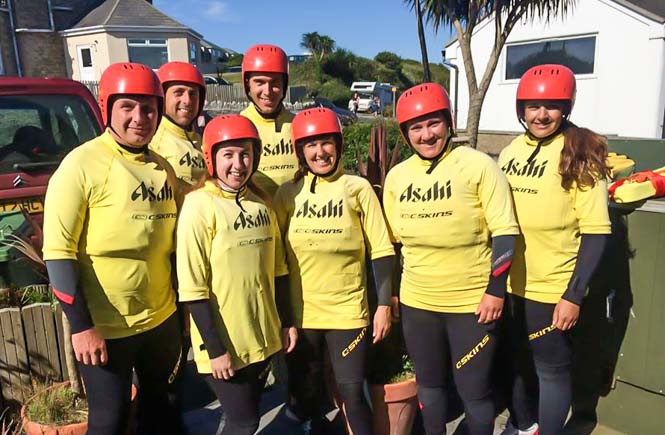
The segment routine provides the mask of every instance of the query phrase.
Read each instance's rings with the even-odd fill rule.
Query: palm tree
[[[318,32],[312,32],[308,33],[303,33],[301,41],[300,46],[304,48],[310,52],[313,57],[317,57],[320,50],[321,35],[318,34]]]
[[[335,49],[336,43],[333,39],[325,35],[321,35],[319,41],[319,46],[320,52],[319,56],[319,61],[322,61],[325,56],[332,53]]]
[[[426,40],[424,30],[422,14],[421,1],[419,0],[405,0],[406,3],[412,3],[412,9],[415,9],[416,14],[417,22],[418,35],[420,44],[421,52],[421,56],[423,68],[423,72],[424,82],[431,82],[431,75],[426,45]]]
[[[455,29],[462,54],[468,86],[469,104],[466,128],[470,144],[476,148],[479,124],[482,105],[498,62],[502,50],[508,37],[516,23],[523,19],[532,20],[536,18],[549,20],[558,16],[563,16],[575,4],[576,0],[423,0],[426,21],[436,29],[446,26]],[[476,69],[472,55],[471,44],[473,33],[477,25],[487,19],[494,22],[495,38],[493,47],[480,82],[477,80]],[[413,7],[421,0],[405,0],[406,3]]]

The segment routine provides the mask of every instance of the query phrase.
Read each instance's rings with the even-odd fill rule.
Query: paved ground
[[[186,368],[186,383],[185,412],[184,419],[190,435],[213,435],[217,434],[223,414],[218,402],[201,377],[196,374],[193,362],[190,361]],[[285,386],[278,385],[263,394],[260,407],[262,415],[258,435],[302,435],[302,427],[288,418],[284,412],[284,405],[286,397]],[[327,415],[335,430],[329,435],[345,435],[346,433],[343,421],[336,410],[332,409]],[[459,426],[461,417],[448,425],[448,434],[457,435],[466,435],[464,428]],[[593,431],[593,435],[626,435],[607,428],[600,426]],[[496,420],[495,435],[499,435],[505,426],[506,416],[501,414]],[[421,431],[414,429],[413,434],[421,435]],[[569,434],[574,435],[578,432],[574,431]]]

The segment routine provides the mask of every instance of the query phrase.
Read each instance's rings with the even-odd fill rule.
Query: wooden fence
[[[19,308],[12,307],[0,309],[0,384],[3,405],[20,404],[32,394],[32,381],[43,382],[49,380],[67,380],[67,370],[65,360],[62,319],[62,312],[59,306],[48,303],[38,303]]]

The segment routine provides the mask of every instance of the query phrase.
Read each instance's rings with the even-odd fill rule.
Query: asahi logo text
[[[195,154],[193,155],[188,152],[180,158],[179,163],[182,166],[193,167],[203,169],[205,168],[205,164],[203,158],[200,156]]]
[[[158,190],[153,186],[148,186],[142,181],[139,186],[134,189],[131,196],[131,200],[134,201],[140,200],[153,202],[154,200],[159,202],[164,201],[174,200],[173,189],[166,182],[160,190]]]
[[[284,155],[292,154],[292,149],[291,142],[281,139],[278,143],[274,144],[263,144],[263,156],[267,156]]]
[[[343,200],[339,200],[336,204],[333,199],[324,205],[320,205],[312,203],[307,199],[297,211],[296,217],[311,218],[333,218],[342,217],[343,213]]]
[[[533,159],[528,163],[522,163],[513,158],[502,167],[502,171],[507,175],[511,175],[523,177],[542,178],[548,162],[547,160],[539,163],[537,159]]]
[[[234,230],[243,229],[255,228],[270,225],[270,218],[267,210],[260,210],[257,214],[253,215],[248,213],[240,212],[236,218],[234,222]]]
[[[451,181],[449,179],[448,181],[441,183],[437,180],[430,188],[414,187],[413,182],[404,190],[400,196],[400,202],[431,202],[450,198],[452,195]]]

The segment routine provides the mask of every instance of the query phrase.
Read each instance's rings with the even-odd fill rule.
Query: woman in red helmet
[[[285,242],[290,274],[291,319],[299,330],[299,340],[293,353],[287,356],[289,371],[289,391],[295,398],[294,412],[302,420],[309,421],[311,434],[322,433],[325,422],[320,410],[323,381],[323,349],[328,348],[334,374],[350,428],[357,435],[372,435],[370,410],[364,399],[362,387],[365,374],[365,358],[371,332],[373,344],[383,339],[390,329],[391,275],[394,254],[378,198],[369,183],[364,178],[344,174],[340,165],[342,154],[341,128],[336,115],[329,109],[317,108],[303,111],[295,116],[292,127],[293,143],[300,167],[293,180],[282,185],[275,195],[274,203]],[[371,258],[378,295],[378,307],[374,316],[373,329],[369,331],[369,316],[366,291],[366,252]]]
[[[600,260],[607,237],[611,232],[608,208],[607,178],[608,170],[606,165],[607,145],[605,139],[589,130],[575,126],[568,120],[574,104],[576,88],[573,71],[562,65],[540,65],[527,70],[520,80],[516,101],[517,116],[526,131],[501,152],[499,162],[511,185],[521,234],[517,241],[514,263],[510,273],[508,304],[506,310],[508,338],[517,353],[530,349],[538,377],[539,389],[539,407],[537,420],[528,411],[535,398],[528,397],[524,385],[523,361],[518,361],[513,393],[511,418],[515,427],[505,433],[534,433],[538,422],[540,435],[556,435],[562,429],[568,414],[571,398],[571,382],[570,378],[571,350],[569,332],[576,324],[589,281]]]
[[[277,314],[285,312],[287,271],[280,233],[274,213],[261,198],[246,186],[259,165],[261,145],[257,130],[250,120],[239,114],[216,117],[206,126],[203,137],[203,153],[209,177],[203,185],[186,196],[178,223],[177,240],[178,300],[187,304],[193,320],[191,333],[196,365],[216,394],[226,415],[225,435],[252,435],[258,427],[260,415],[258,407],[269,359],[283,347],[287,353],[293,350],[298,332]]]
[[[88,434],[122,435],[127,429],[133,368],[140,382],[139,417],[138,433],[178,434],[182,432],[179,412],[168,400],[168,389],[177,371],[181,349],[175,299],[170,277],[177,211],[177,180],[171,167],[162,157],[147,148],[162,115],[163,91],[157,76],[147,66],[131,63],[120,63],[109,66],[102,75],[99,85],[99,104],[107,129],[102,135],[76,148],[68,154],[50,180],[45,203],[44,230],[44,256],[54,292],[71,324],[72,344],[87,391],[88,407]]]
[[[469,147],[455,145],[452,141],[454,130],[448,95],[442,85],[427,83],[406,90],[397,102],[397,119],[404,139],[414,152],[413,156],[393,168],[386,177],[383,199],[385,214],[395,242],[400,244],[403,261],[400,295],[403,330],[408,352],[413,360],[418,384],[418,394],[427,435],[445,434],[448,389],[452,382],[447,376],[451,372],[464,405],[469,433],[473,435],[492,435],[494,422],[494,406],[490,384],[490,371],[497,341],[495,323],[501,317],[508,270],[511,263],[515,236],[518,230],[513,211],[508,183],[500,169],[490,157]]]
[[[257,128],[263,144],[261,164],[253,179],[259,187],[272,197],[279,186],[290,179],[299,166],[291,145],[291,125],[294,115],[284,107],[283,103],[288,87],[288,60],[286,54],[280,47],[266,44],[259,44],[251,47],[245,52],[242,63],[242,82],[251,105],[240,113],[251,120]]]

